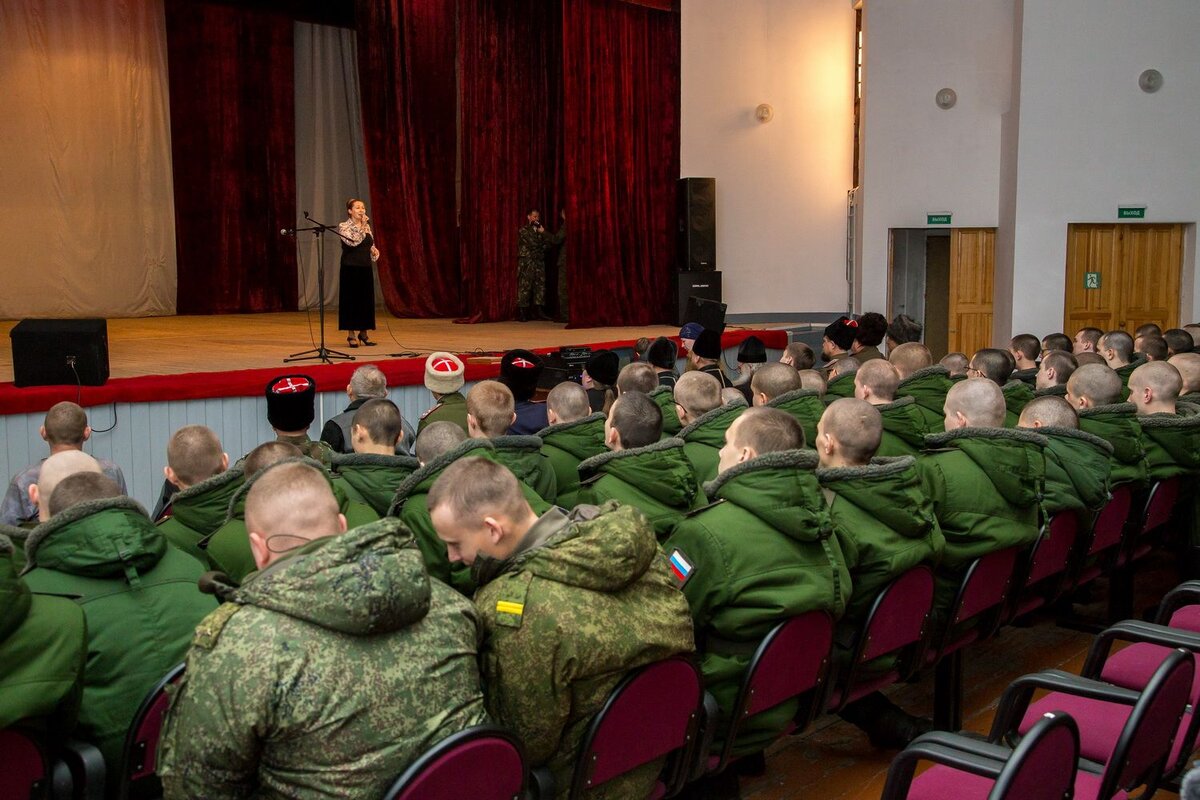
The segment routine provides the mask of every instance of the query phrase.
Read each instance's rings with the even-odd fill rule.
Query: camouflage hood
[[[608,474],[627,484],[634,486],[665,505],[676,508],[687,508],[695,498],[698,488],[694,471],[683,450],[683,440],[676,438],[669,438],[644,447],[605,452],[581,462],[578,468],[581,479],[585,481],[597,474]]]
[[[819,468],[816,473],[822,487],[833,492],[838,502],[848,503],[859,508],[887,528],[908,539],[917,539],[927,536],[937,526],[930,503],[922,490],[914,456],[874,458],[869,465],[851,467]]]
[[[817,454],[810,450],[791,450],[770,453],[750,459],[723,472],[716,479],[705,484],[704,491],[710,500],[733,503],[759,519],[768,526],[797,541],[812,542],[829,537],[831,530],[830,519],[816,478]]]
[[[557,448],[568,453],[573,457],[581,460],[591,457],[604,450],[603,433],[605,415],[599,411],[576,421],[551,425],[538,432],[538,436],[546,446]]]
[[[224,472],[178,492],[170,502],[171,517],[188,528],[205,535],[214,531],[226,521],[228,507],[231,499],[238,491],[243,482],[243,472],[241,467],[234,466]]]
[[[718,449],[724,445],[724,435],[726,430],[748,405],[744,399],[740,398],[714,409],[702,415],[694,422],[681,429],[677,437],[686,442],[704,444]]]
[[[1113,446],[1113,456],[1123,464],[1136,464],[1142,461],[1145,455],[1140,439],[1140,426],[1136,417],[1136,409],[1131,402],[1098,406],[1079,411],[1080,425],[1082,429],[1103,439]]]
[[[412,495],[427,493],[442,471],[457,459],[469,456],[481,456],[495,461],[495,448],[488,439],[467,439],[455,447],[420,467],[402,480],[396,489],[388,512],[388,516],[395,516],[403,502]]]
[[[13,560],[14,545],[7,536],[0,535],[0,644],[21,626],[28,614],[32,602],[30,590],[26,584],[18,578],[15,564]]]
[[[541,545],[517,554],[506,563],[503,572],[526,571],[536,577],[590,590],[610,593],[619,591],[638,581],[650,568],[659,552],[654,530],[643,514],[632,507],[608,502],[600,507],[581,505],[570,514],[568,524]]]
[[[1039,503],[1044,479],[1044,449],[1048,443],[1044,437],[1021,429],[967,427],[943,433],[928,435],[925,440],[926,450],[957,449],[969,457],[986,475],[1007,503],[1024,508]]]
[[[399,630],[422,620],[430,609],[431,587],[420,553],[413,544],[413,536],[399,520],[388,518],[353,529],[344,534],[320,538],[249,577],[231,596],[232,602],[263,608],[348,635],[367,636]]]
[[[334,453],[331,461],[338,476],[364,499],[377,512],[382,513],[386,511],[400,482],[420,467],[416,458],[409,456],[358,453],[344,454]]]
[[[29,535],[25,549],[28,562],[25,572],[41,567],[75,575],[101,578],[129,576],[130,572],[145,573],[155,566],[167,550],[167,542],[149,519],[143,507],[127,496],[82,502],[71,507],[36,527]]]

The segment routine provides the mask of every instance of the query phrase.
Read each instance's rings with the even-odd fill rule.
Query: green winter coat
[[[497,461],[510,469],[519,480],[529,486],[548,504],[555,504],[557,495],[557,483],[554,469],[548,458],[541,451],[544,442],[537,436],[527,435],[505,435],[491,439]]]
[[[461,458],[480,457],[495,461],[500,461],[492,439],[469,439],[419,468],[402,481],[397,488],[387,513],[391,517],[398,517],[414,535],[416,546],[421,554],[430,576],[447,583],[468,597],[474,592],[475,586],[466,565],[450,563],[446,546],[437,535],[427,507],[427,496],[435,481],[449,465]],[[550,506],[535,492],[522,482],[522,492],[536,513],[543,513]]]
[[[703,415],[680,431],[678,438],[683,440],[685,452],[694,467],[696,478],[702,484],[716,477],[719,463],[719,451],[724,445],[724,433],[732,423],[747,407],[746,400],[739,398],[732,402],[714,409]]]
[[[1080,429],[1107,441],[1113,448],[1111,459],[1110,481],[1112,485],[1127,483],[1133,484],[1135,488],[1144,486],[1148,479],[1147,465],[1141,428],[1133,404],[1121,403],[1078,410]]]
[[[691,610],[706,689],[712,693],[726,716],[731,712],[750,658],[761,639],[779,622],[811,610],[827,610],[834,619],[841,615],[851,591],[851,579],[836,539],[832,537],[829,516],[816,479],[817,454],[807,449],[764,454],[725,471],[704,487],[711,503],[689,514],[662,545]],[[743,722],[734,751],[739,754],[760,750],[778,736],[796,713],[797,702],[788,702]]]
[[[939,364],[916,370],[909,378],[901,380],[895,393],[896,397],[910,396],[914,398],[930,432],[943,432],[945,419],[944,406],[946,395],[953,384],[947,369]]]
[[[158,529],[169,542],[206,565],[210,563],[206,553],[200,546],[201,541],[212,534],[224,524],[230,499],[244,482],[242,469],[236,466],[226,471],[180,491],[172,498],[170,506],[171,516],[158,522]]]
[[[817,426],[824,412],[826,407],[819,393],[814,390],[799,389],[781,394],[767,403],[767,407],[780,409],[792,415],[800,424],[804,432],[806,448],[815,448]]]
[[[1132,361],[1125,366],[1119,367],[1114,370],[1121,379],[1122,387],[1122,399],[1127,400],[1129,396],[1128,383],[1133,372],[1139,367],[1147,362],[1145,356],[1140,353],[1135,353]]]
[[[580,485],[579,503],[597,505],[613,500],[635,507],[649,519],[660,539],[665,538],[684,515],[704,502],[692,463],[688,458],[682,440],[671,438],[643,447],[605,453],[586,460],[579,465]]]
[[[1045,438],[1022,429],[979,428],[967,427],[927,437],[925,454],[918,460],[918,468],[946,542],[936,577],[935,611],[943,615],[953,600],[960,581],[971,561],[988,553],[1014,546],[1027,546],[1035,541],[1039,531],[1039,513],[1045,478]]]
[[[1001,388],[1006,408],[1006,413],[1004,427],[1009,428],[1017,428],[1020,415],[1026,405],[1035,398],[1034,391],[1030,385],[1020,380],[1011,380]]]
[[[17,573],[13,544],[7,536],[0,536],[0,731],[20,721],[46,728],[53,737],[70,733],[78,714],[87,646],[86,626],[83,611],[71,599],[33,594]]]
[[[126,730],[145,695],[184,656],[196,624],[217,606],[213,598],[199,593],[196,582],[205,569],[199,561],[168,545],[140,505],[125,496],[76,504],[36,528],[30,535],[26,547],[28,562],[24,576],[32,591],[72,598],[82,608],[87,621],[87,659],[79,721],[79,737],[98,746],[107,764],[119,764]]]
[[[481,660],[488,710],[494,721],[517,732],[531,766],[546,766],[553,772],[560,799],[568,794],[571,774],[584,733],[616,684],[632,669],[694,650],[692,623],[685,598],[676,587],[647,519],[633,508],[610,503],[600,508],[579,505],[567,518],[557,508],[544,515],[526,537],[523,548],[503,562],[477,558],[472,570],[480,585],[474,602],[484,622],[485,636]],[[586,795],[590,799],[647,797],[660,765],[656,763],[609,782]]]
[[[915,458],[906,456],[897,458],[876,458],[867,466],[817,469],[816,475],[824,491],[834,532],[843,554],[853,587],[840,627],[844,632],[838,639],[846,643],[865,619],[878,593],[897,576],[922,563],[935,565],[941,557],[945,542],[930,500],[924,493]]]
[[[919,454],[923,448],[925,436],[935,431],[928,429],[925,417],[913,397],[901,397],[893,402],[874,406],[880,412],[883,427],[880,445],[875,455],[884,458]],[[939,424],[937,431],[943,429]]]
[[[476,659],[480,630],[474,607],[442,583],[429,580],[410,534],[397,520],[387,519],[335,536],[319,539],[254,574],[196,629],[182,683],[174,691],[162,738],[157,772],[163,779],[166,798],[236,797],[279,798],[382,797],[390,784],[420,755],[448,735],[486,720]]]
[[[1009,381],[1019,381],[1027,385],[1031,390],[1036,388],[1036,377],[1039,371],[1039,367],[1024,369],[1018,369],[1011,373]]]
[[[567,509],[573,508],[578,502],[579,488],[578,466],[582,461],[605,452],[604,435],[605,414],[598,412],[573,422],[552,425],[542,430],[537,435],[543,440],[542,453],[549,461],[555,474],[557,490],[556,504]]]
[[[1065,383],[1041,389],[1035,389],[1034,394],[1035,398],[1049,396],[1063,397],[1065,399],[1067,387]]]
[[[420,466],[416,458],[408,456],[351,453],[347,454],[333,454],[334,482],[341,485],[348,497],[366,504],[380,517],[386,514],[399,484]]]
[[[824,399],[826,405],[832,404],[837,399],[855,397],[855,379],[856,373],[841,374],[829,381],[827,387]]]
[[[648,396],[658,404],[663,415],[663,438],[675,437],[682,428],[675,406],[673,388],[660,385],[651,391]]]
[[[1081,522],[1088,523],[1109,498],[1112,445],[1097,436],[1072,428],[1042,427],[1033,430],[1048,441],[1045,451],[1046,473],[1043,509],[1047,519],[1066,510],[1079,513]]]
[[[1148,477],[1153,481],[1197,473],[1200,469],[1200,409],[1189,404],[1177,404],[1177,414],[1158,413],[1137,416],[1142,435],[1142,443],[1146,456]]]
[[[200,542],[200,546],[205,552],[212,567],[223,572],[235,583],[240,583],[243,578],[257,568],[250,546],[245,520],[245,499],[258,475],[244,482],[230,498],[227,510],[225,523],[215,532]],[[364,502],[352,500],[339,483],[334,481],[323,464],[308,458],[295,458],[286,461],[299,461],[321,468],[322,472],[330,481],[330,486],[342,514],[346,517],[348,530],[377,520],[380,516]]]

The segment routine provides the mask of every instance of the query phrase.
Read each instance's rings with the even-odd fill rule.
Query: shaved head
[[[51,496],[61,481],[73,474],[83,472],[102,473],[101,467],[95,458],[79,450],[66,450],[50,456],[42,463],[37,482],[30,486],[30,500],[39,507],[39,519],[43,522],[51,518],[49,502]]]
[[[968,377],[975,378],[986,378],[1002,386],[1009,380],[1015,366],[1015,359],[1009,352],[996,348],[987,348],[977,351],[971,360],[969,369],[975,374],[969,373]]]
[[[418,434],[414,447],[414,453],[420,464],[425,465],[456,447],[468,438],[467,434],[458,424],[447,421],[432,422]]]
[[[619,393],[637,392],[648,394],[658,386],[658,374],[648,362],[633,362],[624,367],[619,373],[616,385]]]
[[[947,394],[944,407],[946,419],[945,426],[947,431],[964,427],[1003,428],[1006,409],[1003,394],[998,384],[990,380],[967,380],[954,385]]]
[[[902,380],[906,379],[919,370],[932,366],[933,362],[931,355],[927,347],[917,342],[909,342],[900,345],[889,351],[888,359],[897,370]]]
[[[56,516],[67,509],[80,503],[123,496],[123,494],[118,484],[105,474],[87,471],[74,473],[62,479],[49,497],[48,507],[51,518]]]
[[[799,371],[799,375],[802,389],[816,391],[820,397],[824,397],[827,390],[827,382],[824,376],[820,371],[812,369]]]
[[[815,356],[814,352],[810,346],[802,342],[793,342],[787,346],[781,358],[781,362],[789,365],[793,367],[797,370],[811,369],[815,363]]]
[[[203,425],[187,425],[176,431],[168,442],[167,451],[167,459],[169,470],[167,477],[170,482],[173,474],[176,480],[171,482],[180,488],[186,488],[222,473],[228,467],[228,459],[215,432]]]
[[[66,400],[52,406],[47,412],[41,431],[43,437],[52,447],[59,446],[80,447],[90,434],[86,413],[78,404]]]
[[[1181,393],[1183,382],[1179,371],[1167,361],[1151,361],[1136,368],[1130,376],[1128,385],[1130,392],[1129,400],[1135,404],[1139,413],[1176,413],[1176,401]]]
[[[826,409],[818,424],[816,447],[822,466],[859,466],[868,464],[880,445],[882,434],[882,418],[879,412],[871,403],[855,398],[843,398],[835,401]]]
[[[479,381],[469,392],[466,399],[469,433],[477,438],[494,438],[505,435],[515,419],[515,400],[511,391],[506,385],[494,380]]]
[[[900,381],[899,371],[888,361],[881,359],[873,359],[860,367],[855,376],[856,396],[869,402],[884,403],[889,403],[894,400],[896,391]]]
[[[766,407],[756,407],[747,410],[737,417],[725,432],[725,442],[719,453],[719,472],[723,472],[745,461],[768,453],[799,449],[805,446],[804,432],[795,417],[778,409]]]
[[[287,553],[316,539],[345,532],[346,519],[341,515],[328,479],[320,470],[306,463],[290,462],[268,468],[255,481],[247,496],[245,507],[245,520],[255,560],[259,568],[265,567]]]
[[[957,377],[966,375],[970,362],[965,354],[958,352],[954,352],[948,354],[941,359],[939,364],[947,369],[951,377]]]
[[[1022,428],[1037,428],[1046,427],[1078,429],[1078,416],[1071,404],[1061,397],[1053,396],[1043,396],[1034,399],[1025,406],[1020,416],[1018,426]]]
[[[1121,380],[1114,370],[1104,364],[1085,364],[1075,371],[1067,383],[1067,399],[1076,409],[1114,404],[1120,401],[1122,388]]]
[[[295,445],[287,442],[271,441],[259,445],[247,455],[243,464],[244,477],[248,481],[270,466],[284,460],[303,457],[303,452]]]
[[[551,424],[558,424],[578,421],[589,415],[591,411],[586,390],[579,384],[572,381],[564,381],[551,389],[547,396],[546,403],[548,415],[552,412],[555,418]]]
[[[766,364],[754,373],[751,379],[751,389],[754,405],[763,405],[786,393],[802,389],[802,383],[800,374],[795,368],[788,364],[778,362]]]
[[[1182,353],[1171,357],[1168,362],[1179,370],[1183,383],[1182,394],[1200,391],[1200,353]]]
[[[1075,356],[1069,352],[1057,351],[1048,352],[1041,362],[1036,379],[1036,388],[1040,390],[1049,388],[1054,386],[1065,385],[1078,366]]]
[[[688,418],[692,420],[721,406],[721,383],[712,375],[697,370],[686,373],[679,378],[674,390],[675,402],[684,409]]]
[[[1060,351],[1069,353],[1073,352],[1074,344],[1070,336],[1063,333],[1052,333],[1042,339],[1042,347],[1044,351]]]
[[[834,361],[831,366],[829,373],[831,381],[834,377],[839,377],[856,373],[859,369],[861,365],[857,359],[852,357],[848,357]]]
[[[1105,334],[1100,340],[1097,350],[1113,368],[1123,366],[1131,362],[1134,352],[1134,340],[1127,332],[1120,330],[1113,330]]]

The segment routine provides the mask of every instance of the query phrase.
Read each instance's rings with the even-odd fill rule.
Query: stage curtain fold
[[[0,318],[168,315],[175,312],[176,261],[167,88],[167,61],[161,0],[115,0],[103,3],[80,0],[5,0],[0,6],[0,203],[5,222],[0,228]]]
[[[562,159],[561,0],[461,0],[459,15],[459,43],[461,86],[461,148],[462,170],[461,205],[461,256],[465,299],[472,323],[512,319],[516,293],[517,233],[530,210],[537,207],[548,232],[555,232],[560,224]],[[554,297],[554,286],[547,285],[547,301]]]
[[[292,227],[296,216],[293,22],[289,15],[234,6],[178,0],[166,0],[167,39],[170,62],[170,98],[178,260],[178,312],[207,314],[293,310],[297,304],[295,240],[280,235],[280,228]]]
[[[670,276],[676,262],[676,190],[679,171],[680,109],[680,14],[612,0],[563,0],[564,131],[571,282],[571,327],[646,324],[666,319],[669,306]]]
[[[372,194],[369,209],[380,249],[379,275],[387,307],[395,315],[407,317],[437,317],[462,313],[461,274],[458,265],[455,189],[457,121],[455,59],[456,0],[360,0],[356,5],[359,74],[366,159]]]

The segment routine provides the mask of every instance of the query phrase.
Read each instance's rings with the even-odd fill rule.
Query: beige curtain
[[[176,264],[163,0],[3,0],[0,4],[0,230],[0,319],[34,316],[142,316],[171,314],[175,312]]]

